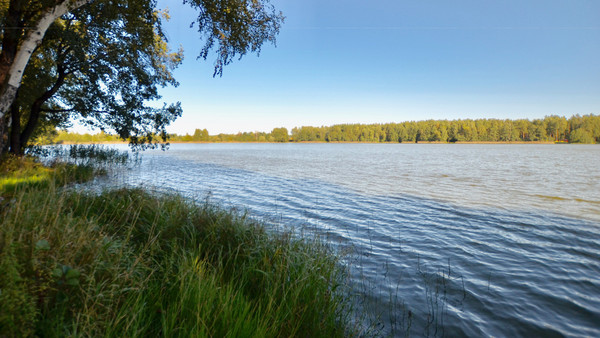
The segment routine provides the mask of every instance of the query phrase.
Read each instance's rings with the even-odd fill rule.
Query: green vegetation
[[[183,50],[171,51],[161,24],[169,18],[168,12],[159,10],[157,2],[152,0],[119,0],[103,1],[81,0],[0,0],[0,153],[21,154],[33,138],[57,127],[66,126],[75,119],[86,125],[113,132],[134,146],[153,146],[167,139],[166,127],[182,113],[180,102],[160,102],[159,87],[179,85],[171,73],[182,62]],[[214,58],[214,76],[221,75],[225,66],[249,53],[259,53],[265,42],[274,43],[285,17],[266,0],[240,0],[224,2],[220,0],[185,0],[184,4],[197,14],[193,22],[203,45],[197,57],[205,59]]]
[[[289,140],[289,134],[287,129],[285,128],[276,128],[272,130],[271,135],[271,136],[275,142],[288,142]]]
[[[92,145],[79,145],[75,144],[67,147],[63,146],[32,147],[28,148],[28,154],[40,158],[47,159],[59,164],[63,162],[75,163],[81,166],[90,166],[104,170],[114,165],[118,166],[127,164],[132,161],[137,161],[139,153],[135,153],[134,157],[129,155],[128,151],[115,149],[107,146],[91,144]]]
[[[127,151],[122,151],[97,145],[73,145],[69,147],[48,147],[42,148],[38,147],[30,148],[27,156],[18,156],[11,154],[5,154],[0,160],[0,194],[5,195],[14,193],[21,189],[36,187],[41,188],[53,185],[63,185],[74,182],[82,183],[89,180],[96,176],[105,174],[111,166],[124,165],[132,161],[136,161],[137,157],[131,158]],[[39,159],[47,159],[47,164],[43,164]]]
[[[316,239],[304,239],[291,233],[269,233],[263,226],[235,212],[223,210],[207,203],[199,205],[178,195],[156,195],[140,189],[124,189],[96,194],[60,188],[67,180],[53,180],[50,174],[47,183],[0,190],[3,199],[0,205],[0,336],[251,336],[261,337],[278,336],[345,336],[354,334],[349,315],[344,271],[330,248]],[[30,160],[10,158],[2,172],[2,179],[17,175],[26,182],[39,173],[56,172]]]
[[[171,73],[182,61],[183,51],[170,52],[160,26],[165,15],[157,12],[150,1],[132,1],[127,5],[121,0],[111,6],[98,2],[93,2],[57,19],[49,27],[40,45],[35,51],[27,67],[17,95],[9,110],[11,118],[8,136],[8,146],[11,153],[22,154],[30,140],[47,129],[68,125],[74,118],[99,128],[113,130],[119,135],[133,143],[152,143],[154,138],[166,133],[165,126],[182,114],[179,103],[165,103],[163,108],[153,108],[147,102],[159,100],[158,88],[177,84]],[[11,4],[17,13],[20,5]],[[121,34],[113,33],[119,25]],[[118,52],[126,50],[136,52]],[[9,16],[16,13],[5,13]]]
[[[30,157],[19,157],[11,155],[7,155],[0,163],[0,191],[4,197],[11,195],[26,187],[46,188],[56,184],[62,185],[71,182],[85,182],[97,175],[104,173],[104,169],[100,169],[89,165],[77,165],[61,162],[54,162],[49,166],[45,166]]]
[[[120,143],[125,142],[116,135],[109,134],[104,132],[100,132],[95,134],[83,133],[85,134],[70,133],[65,130],[56,130],[51,134],[42,139],[37,139],[36,142],[38,144],[50,144],[55,143],[62,144],[85,143]]]
[[[574,115],[569,118],[556,116],[549,116],[542,119],[529,120],[525,119],[515,120],[482,119],[474,120],[434,120],[411,122],[379,124],[344,124],[327,127],[314,127],[306,126],[292,129],[290,137],[286,128],[275,128],[271,133],[257,132],[247,132],[235,134],[221,134],[209,136],[207,129],[196,129],[193,135],[182,135],[171,134],[169,139],[174,142],[337,142],[369,142],[373,143],[456,142],[547,142],[562,141],[570,143],[600,143],[600,115]],[[49,141],[58,143],[113,142],[118,138],[107,134],[85,135],[69,133],[62,131]]]
[[[531,121],[526,119],[516,120],[481,119],[475,120],[434,120],[411,122],[366,125],[354,124],[335,125],[330,127],[309,127],[293,128],[292,133],[292,141],[349,142],[482,142],[550,142],[560,140],[566,140],[573,143],[600,143],[600,116],[595,115],[575,116],[568,118],[556,116],[549,116]]]

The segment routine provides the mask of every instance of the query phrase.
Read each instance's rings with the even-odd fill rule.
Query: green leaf
[[[80,274],[80,273],[78,270],[70,268],[70,269],[66,271],[65,278],[68,280],[75,279],[79,278]]]
[[[63,274],[62,268],[58,267],[60,268],[55,268],[52,273],[52,276],[56,278],[60,278],[64,275]]]
[[[66,281],[66,285],[72,286],[76,286],[80,284],[79,283],[78,279],[69,279]]]
[[[43,250],[45,251],[50,250],[50,246],[49,242],[45,239],[40,239],[42,240],[38,240],[35,245],[35,250]]]

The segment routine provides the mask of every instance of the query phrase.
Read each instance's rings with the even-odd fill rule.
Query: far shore
[[[307,144],[387,144],[513,144],[517,145],[528,144],[556,144],[552,141],[514,141],[510,142],[492,141],[462,141],[452,142],[430,141],[408,142],[365,142],[343,141],[333,141],[329,142],[315,141],[300,141],[296,142],[292,141],[288,142],[245,142],[231,141],[227,142],[195,141],[169,141],[170,144],[282,144],[286,143]],[[74,145],[78,144],[85,145],[92,145],[90,144],[102,145],[129,144],[125,141],[107,141],[105,142],[64,142],[56,143],[56,145]]]

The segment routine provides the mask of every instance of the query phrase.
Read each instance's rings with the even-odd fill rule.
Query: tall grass
[[[132,163],[137,163],[140,159],[137,155],[131,156],[128,152],[108,147],[93,145],[73,145],[68,147],[61,146],[51,147],[33,147],[27,149],[28,156],[20,156],[4,155],[0,160],[0,195],[5,197],[23,187],[37,187],[42,188],[47,187],[51,184],[65,185],[74,182],[79,183],[88,181],[99,175],[103,175],[114,168]]]
[[[117,149],[113,147],[92,144],[90,145],[50,146],[35,146],[27,149],[27,154],[34,157],[41,159],[64,162],[80,165],[91,165],[103,167],[111,165],[124,165],[131,161],[135,161],[139,160],[136,152],[134,157],[127,151]]]
[[[156,195],[140,189],[122,189],[98,195],[61,189],[53,184],[18,189],[0,211],[0,336],[165,336],[330,337],[354,335],[345,289],[345,273],[331,249],[316,239],[303,239],[290,233],[277,234],[266,231],[263,226],[238,214],[208,204],[198,205],[177,195]]]
[[[28,187],[46,188],[52,185],[63,185],[74,182],[84,182],[89,180],[98,175],[106,173],[105,169],[97,166],[89,165],[78,165],[62,162],[55,161],[49,165],[44,165],[36,159],[29,157],[22,157],[6,156],[0,163],[0,197],[7,197],[19,190]]]

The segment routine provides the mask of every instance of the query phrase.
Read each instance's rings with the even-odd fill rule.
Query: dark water
[[[196,145],[172,145],[170,150],[146,152],[141,166],[111,178],[111,184],[139,184],[177,191],[201,200],[209,194],[210,200],[248,210],[252,215],[270,220],[275,225],[292,226],[321,235],[339,247],[350,252],[351,274],[361,308],[377,318],[374,333],[398,336],[408,333],[417,336],[600,336],[600,147],[567,145],[410,145],[340,144],[200,144]]]

